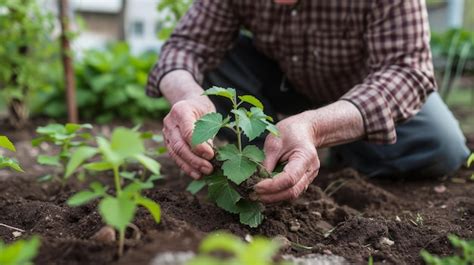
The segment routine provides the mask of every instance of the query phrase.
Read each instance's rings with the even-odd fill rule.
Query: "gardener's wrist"
[[[176,70],[168,73],[164,76],[159,85],[160,90],[168,101],[173,105],[178,101],[190,99],[195,98],[202,96],[203,92],[202,88],[194,79],[192,75],[188,71],[184,70]]]

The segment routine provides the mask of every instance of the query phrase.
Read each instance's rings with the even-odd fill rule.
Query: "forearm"
[[[160,90],[167,100],[173,105],[177,102],[183,100],[198,97],[203,97],[203,103],[208,104],[214,108],[214,106],[207,96],[202,96],[204,91],[202,87],[196,82],[192,75],[188,71],[184,70],[175,70],[166,74],[161,81],[159,85]]]
[[[305,119],[309,119],[313,126],[314,144],[315,142],[316,147],[329,147],[354,141],[363,138],[365,133],[363,119],[361,114],[357,108],[350,102],[344,100],[340,100],[321,108],[304,112],[302,115],[306,116]]]

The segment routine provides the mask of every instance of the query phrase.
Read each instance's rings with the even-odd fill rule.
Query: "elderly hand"
[[[263,180],[254,187],[258,198],[263,202],[269,203],[295,199],[301,195],[315,178],[319,171],[320,163],[316,149],[316,133],[314,127],[314,122],[306,111],[302,113],[283,120],[276,125],[280,133],[279,137],[268,135],[265,142],[264,149],[266,156],[264,163],[265,168],[271,173],[279,161],[288,161],[282,172],[273,178]]]
[[[215,108],[211,101],[205,96],[198,96],[176,102],[172,107],[169,113],[164,120],[163,134],[168,151],[171,157],[184,172],[195,179],[199,179],[204,174],[211,174],[213,169],[209,160],[213,158],[214,154],[212,147],[207,144],[201,144],[191,148],[191,139],[195,121],[205,114],[215,111]]]

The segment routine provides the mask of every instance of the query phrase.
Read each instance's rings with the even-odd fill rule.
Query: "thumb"
[[[192,119],[187,118],[183,119],[182,119],[181,123],[179,126],[180,132],[183,137],[188,144],[190,146],[193,153],[207,160],[211,160],[214,156],[214,151],[212,147],[212,141],[208,141],[208,143],[204,143],[194,146],[192,146],[192,136],[194,128],[194,122],[196,122]]]

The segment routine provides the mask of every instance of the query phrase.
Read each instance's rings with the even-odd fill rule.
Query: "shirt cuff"
[[[367,141],[378,144],[394,144],[397,139],[395,124],[391,114],[392,114],[391,109],[386,100],[382,92],[381,92],[376,88],[363,85],[358,85],[352,89],[340,98],[341,100],[345,100],[356,106],[360,112],[363,118],[366,137]]]

